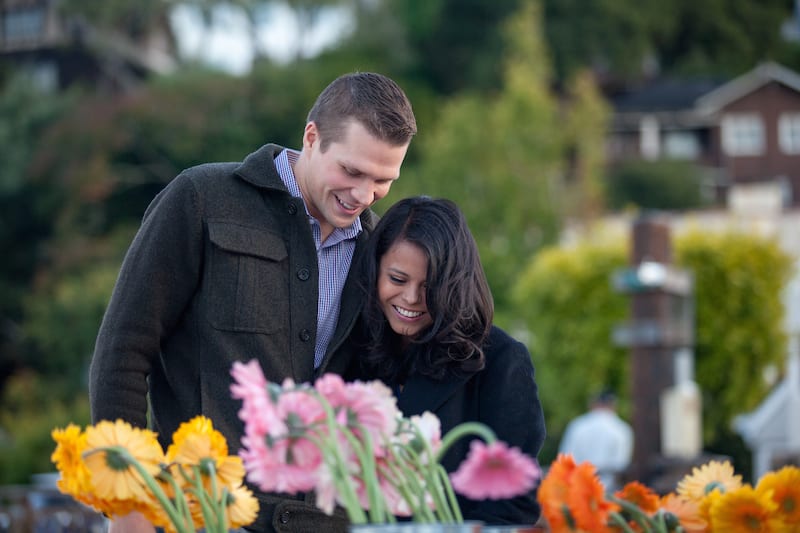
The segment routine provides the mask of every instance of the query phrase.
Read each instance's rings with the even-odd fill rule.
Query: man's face
[[[321,140],[315,124],[311,121],[305,128],[303,139],[303,160],[301,168],[295,167],[297,180],[309,212],[320,222],[323,240],[337,227],[349,227],[362,212],[387,195],[393,182],[399,177],[400,168],[409,145],[395,146],[375,138],[358,122],[352,121],[346,126],[345,135],[337,142],[330,142],[325,151],[321,151]]]

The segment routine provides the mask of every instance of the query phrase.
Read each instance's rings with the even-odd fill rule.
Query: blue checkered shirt
[[[325,241],[321,243],[321,230],[319,222],[310,214],[306,205],[306,214],[310,223],[317,253],[319,285],[317,327],[314,367],[319,367],[335,330],[339,315],[342,290],[348,274],[355,248],[357,237],[362,230],[361,222],[358,217],[351,226],[344,228],[335,228]],[[303,199],[296,181],[292,165],[298,160],[299,152],[285,148],[275,160],[276,168],[283,182],[292,196]]]

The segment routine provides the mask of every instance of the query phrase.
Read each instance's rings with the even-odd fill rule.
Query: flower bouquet
[[[728,462],[713,461],[696,468],[679,482],[674,492],[661,497],[640,482],[630,482],[612,495],[607,496],[591,462],[576,464],[571,455],[560,454],[551,466],[539,489],[538,497],[550,529],[554,533],[572,532],[719,533],[745,533],[749,532],[778,533],[800,532],[800,468],[787,466],[778,471],[765,474],[754,487],[743,483]]]
[[[137,510],[155,525],[173,533],[190,533],[202,528],[208,533],[221,533],[254,522],[259,506],[252,493],[241,484],[245,473],[241,458],[229,455],[226,441],[207,418],[200,416],[182,424],[174,434],[172,442],[165,454],[152,431],[136,428],[123,421],[102,421],[83,430],[72,423],[65,428],[53,430],[52,435],[57,444],[51,458],[61,475],[57,483],[60,491],[108,516],[121,516]]]
[[[241,453],[248,481],[266,492],[296,493],[314,491],[317,507],[330,515],[338,504],[345,510],[352,524],[391,523],[399,516],[410,517],[417,522],[459,523],[463,521],[454,490],[472,499],[504,499],[533,490],[541,471],[533,459],[497,440],[493,432],[483,424],[468,422],[460,424],[442,438],[438,418],[430,413],[405,419],[400,413],[390,389],[378,381],[345,383],[339,375],[327,374],[313,384],[296,384],[287,379],[280,385],[266,381],[257,360],[246,364],[234,362],[232,395],[243,402],[239,415],[245,427]],[[456,472],[449,476],[438,461],[455,441],[470,434],[480,436],[483,440],[472,441],[469,455]]]

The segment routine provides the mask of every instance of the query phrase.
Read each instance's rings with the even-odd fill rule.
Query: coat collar
[[[398,397],[398,407],[405,417],[419,415],[426,411],[434,412],[471,379],[476,373],[471,373],[457,376],[448,373],[442,380],[434,380],[428,377],[420,375],[411,376],[407,381],[402,392]]]
[[[248,155],[240,165],[234,171],[239,177],[252,184],[258,187],[286,190],[285,186],[275,167],[274,159],[280,154],[284,147],[274,144],[266,144],[254,152]]]

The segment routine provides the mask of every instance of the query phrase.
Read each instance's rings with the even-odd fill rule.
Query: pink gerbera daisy
[[[509,448],[505,443],[498,441],[488,445],[475,439],[471,444],[471,449],[466,459],[451,477],[452,484],[456,491],[472,499],[505,499],[525,493],[533,488],[542,473],[535,461],[521,452],[518,448]]]

